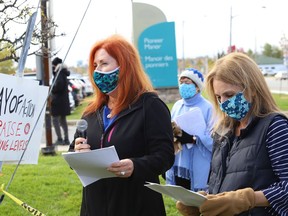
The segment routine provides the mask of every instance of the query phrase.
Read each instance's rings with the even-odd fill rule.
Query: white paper
[[[117,176],[107,170],[107,166],[108,167],[113,163],[119,161],[118,155],[114,146],[109,147],[95,150],[87,152],[72,152],[62,153],[64,158],[71,168],[75,171],[84,187],[98,180],[104,178],[115,177]]]
[[[204,136],[206,129],[206,123],[203,115],[201,110],[197,107],[193,107],[188,111],[176,117],[175,120],[176,124],[183,130],[187,132],[188,134],[192,135],[196,135],[200,137]],[[194,145],[192,144],[187,144],[187,148],[190,148]]]
[[[184,205],[191,206],[199,207],[207,198],[204,196],[200,194],[184,188],[180,186],[174,185],[163,185],[155,183],[147,182],[148,184],[144,185],[147,187],[155,191],[169,196],[173,198],[178,201],[181,201]]]

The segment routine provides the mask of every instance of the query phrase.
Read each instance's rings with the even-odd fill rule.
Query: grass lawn
[[[78,216],[81,202],[81,192],[82,188],[79,180],[75,173],[68,166],[61,155],[61,151],[54,156],[46,156],[40,155],[38,165],[20,165],[12,182],[9,187],[8,192],[27,204],[45,214],[48,216],[56,216],[60,215],[67,216]],[[18,205],[6,195],[0,206],[0,215],[11,216],[30,216],[31,214]],[[4,184],[7,185],[14,171],[16,165],[3,164],[3,170],[4,176],[0,176],[0,184]],[[168,216],[179,216],[175,207],[175,201],[168,197],[164,196],[166,211]],[[288,111],[288,95],[273,95],[277,103],[281,110]],[[68,119],[79,119],[84,108],[92,97],[88,97],[75,111],[75,112],[68,117]],[[164,180],[160,176],[161,183],[165,184]],[[171,110],[173,103],[167,105]]]
[[[70,169],[59,151],[56,156],[46,156],[40,155],[38,165],[20,165],[8,190],[8,192],[15,196],[23,202],[38,210],[42,213],[48,216],[78,216],[81,202],[81,193],[82,187],[80,182],[74,171]],[[31,214],[18,205],[6,195],[0,206],[0,215],[11,216],[30,216]],[[4,176],[0,177],[0,183],[7,185],[14,170],[17,165],[10,165],[4,164],[3,169]],[[167,215],[171,216],[175,216],[179,215],[175,207],[175,202],[170,198],[164,197]],[[164,184],[162,177],[160,177],[163,184]]]
[[[276,103],[281,110],[284,111],[288,112],[288,95],[284,94],[286,95],[282,94],[273,94],[274,100],[275,98]]]
[[[81,183],[73,170],[70,169],[61,155],[61,152],[57,152],[57,155],[53,156],[44,156],[40,154],[38,165],[20,165],[13,180],[8,189],[8,192],[27,204],[48,216],[56,216],[60,215],[67,216],[78,216],[80,209],[82,188]],[[31,214],[20,206],[7,196],[6,195],[0,206],[0,215],[11,216],[27,216]],[[9,181],[15,169],[16,165],[3,164],[3,170],[4,176],[0,176],[0,184],[4,184],[5,188]],[[70,120],[79,119],[84,109],[92,98],[93,97],[87,97],[67,119]],[[175,201],[168,197],[164,196],[164,199],[166,210],[168,216],[179,216],[175,207]],[[165,184],[164,180],[160,176],[161,183]]]
[[[80,119],[83,111],[89,102],[89,101],[93,100],[93,97],[91,96],[89,96],[82,102],[80,106],[77,107],[77,108],[71,115],[67,116],[67,119],[70,120]],[[281,110],[286,111],[288,112],[288,95],[280,94],[273,94],[273,98],[275,99],[276,103],[280,108]],[[168,103],[167,105],[170,111],[174,103]],[[206,97],[205,92],[204,92],[203,96]]]

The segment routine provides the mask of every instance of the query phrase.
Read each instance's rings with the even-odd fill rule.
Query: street
[[[77,120],[70,120],[72,121],[67,121],[68,123],[68,132],[70,143],[74,138],[74,134],[76,130],[76,124]],[[45,125],[44,125],[42,133],[41,144],[41,148],[47,147],[46,146],[46,136]],[[55,151],[67,151],[69,147],[68,145],[59,145],[55,146]],[[53,144],[56,141],[57,137],[53,125],[51,129],[52,131],[52,138]]]
[[[279,93],[288,94],[288,80],[279,80],[279,79],[277,80],[273,77],[265,77],[265,79],[272,93]]]

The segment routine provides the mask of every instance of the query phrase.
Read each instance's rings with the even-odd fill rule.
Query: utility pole
[[[183,71],[184,71],[186,66],[185,57],[185,50],[184,39],[185,39],[184,35],[185,31],[184,33],[185,29],[185,22],[183,19],[182,24],[182,63]]]
[[[229,46],[228,51],[229,53],[232,52],[232,47],[231,49],[232,43],[232,22],[233,18],[232,11],[232,5],[230,8],[230,29],[229,34],[230,32],[229,39]]]
[[[47,1],[49,0],[41,0],[41,21],[42,41],[42,58],[43,70],[44,86],[50,86],[50,80],[49,65],[50,57],[49,52],[48,37],[48,33],[47,10]],[[51,127],[52,129],[51,122],[51,100],[50,95],[47,100],[45,116],[45,121],[46,141],[46,147],[42,148],[42,152],[45,156],[47,154],[51,155],[55,155],[55,148],[52,144],[52,132]]]

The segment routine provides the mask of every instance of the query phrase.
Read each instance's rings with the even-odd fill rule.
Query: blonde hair
[[[244,92],[246,98],[251,100],[252,106],[248,114],[249,116],[264,117],[272,113],[280,111],[275,102],[270,91],[266,82],[260,70],[255,62],[249,57],[245,54],[241,53],[231,53],[214,62],[216,63],[208,74],[206,78],[206,89],[208,96],[212,103],[215,109],[214,109],[217,119],[217,123],[214,128],[214,131],[218,130],[221,125],[221,128],[226,128],[232,129],[239,122],[229,117],[223,112],[221,111],[217,100],[215,96],[213,85],[213,80],[218,80],[232,85],[236,85],[241,87],[246,90]]]
[[[118,79],[117,89],[118,95],[117,100],[111,114],[115,115],[119,113],[123,110],[127,108],[130,104],[134,102],[139,98],[142,93],[149,91],[154,92],[154,90],[150,80],[146,73],[145,73],[140,60],[140,57],[137,51],[127,40],[122,37],[118,35],[113,35],[105,39],[97,42],[92,46],[89,57],[88,73],[94,89],[95,95],[94,99],[87,107],[84,112],[84,116],[85,115],[92,113],[108,102],[108,96],[101,92],[94,82],[93,78],[94,70],[94,61],[95,53],[100,49],[105,49],[107,53],[115,59],[120,67],[119,80]]]

